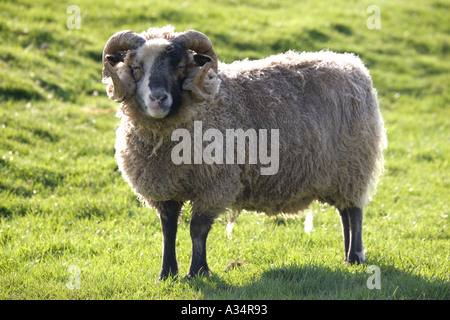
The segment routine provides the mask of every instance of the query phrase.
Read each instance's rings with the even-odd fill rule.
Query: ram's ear
[[[118,54],[106,54],[105,59],[110,62],[113,66],[118,63],[120,62],[124,62],[125,55],[120,53],[116,53]]]
[[[212,61],[211,57],[207,55],[201,54],[197,54],[193,56],[195,63],[199,66],[203,66],[207,63]]]

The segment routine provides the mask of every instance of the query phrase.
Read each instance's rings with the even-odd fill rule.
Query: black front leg
[[[170,275],[178,275],[178,270],[175,246],[178,221],[178,217],[182,206],[182,202],[172,201],[167,201],[163,202],[159,202],[155,204],[160,216],[163,236],[163,247],[162,268],[158,280],[166,279]]]
[[[187,275],[188,279],[197,275],[209,275],[209,268],[207,264],[206,255],[206,242],[208,234],[215,219],[205,215],[193,214],[190,226],[190,232],[192,243],[192,248],[191,263],[189,271]]]

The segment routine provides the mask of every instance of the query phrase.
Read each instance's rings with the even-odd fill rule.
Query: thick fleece
[[[119,108],[118,115],[121,119],[116,136],[116,157],[120,171],[135,193],[149,205],[161,201],[174,200],[179,202],[190,200],[196,213],[215,217],[227,208],[234,210],[244,209],[264,212],[268,214],[295,213],[305,208],[314,200],[328,203],[341,210],[350,207],[362,208],[375,187],[379,175],[383,169],[383,150],[386,145],[385,131],[377,100],[377,95],[368,72],[359,58],[352,54],[340,54],[328,51],[309,53],[289,52],[254,61],[244,60],[229,64],[219,63],[218,74],[210,69],[205,80],[206,92],[210,94],[205,101],[198,103],[192,99],[188,84],[191,79],[186,79],[182,105],[176,113],[166,118],[158,119],[146,117],[137,106],[131,95],[126,98]],[[218,129],[225,135],[226,129],[279,129],[279,171],[273,175],[260,175],[261,164],[174,164],[170,155],[177,141],[170,141],[173,130],[184,128],[193,134],[194,121],[202,121],[203,130],[211,128]],[[165,38],[173,37],[168,33]]]

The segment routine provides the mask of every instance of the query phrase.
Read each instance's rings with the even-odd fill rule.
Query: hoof
[[[365,252],[363,251],[361,252],[356,252],[349,255],[349,257],[344,260],[345,263],[349,265],[359,264],[363,264],[365,260]]]
[[[185,278],[187,279],[191,279],[195,277],[207,277],[211,275],[211,273],[209,269],[205,269],[201,268],[199,271],[195,272],[190,270],[187,274]]]
[[[167,271],[162,270],[159,275],[157,279],[158,282],[166,280],[169,278],[177,278],[178,276],[178,271],[175,272]]]

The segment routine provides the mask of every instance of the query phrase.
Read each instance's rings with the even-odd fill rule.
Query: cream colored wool
[[[239,210],[243,209],[264,212],[268,214],[294,213],[306,208],[314,199],[330,204],[339,209],[350,207],[363,207],[375,187],[378,178],[383,169],[383,150],[386,145],[385,131],[377,100],[377,95],[368,72],[359,58],[352,54],[340,54],[328,51],[309,53],[288,52],[255,61],[244,60],[229,64],[219,63],[217,75],[211,68],[205,80],[207,99],[200,103],[194,102],[189,91],[190,76],[186,79],[183,94],[183,103],[177,113],[167,118],[156,119],[146,116],[137,106],[133,97],[134,83],[128,86],[128,94],[118,110],[120,124],[116,134],[116,157],[120,171],[135,193],[150,206],[155,202],[171,200],[192,202],[194,212],[215,217],[226,209]],[[202,121],[203,129],[215,128],[225,133],[225,129],[279,129],[279,172],[274,175],[260,175],[261,165],[215,164],[188,164],[175,165],[171,159],[171,151],[178,141],[170,141],[173,130],[187,128],[192,134],[194,121]],[[174,38],[170,30],[151,29],[144,34],[147,39],[157,37]],[[121,78],[128,79],[127,70],[124,66],[132,56],[131,52],[124,63],[116,67]]]

